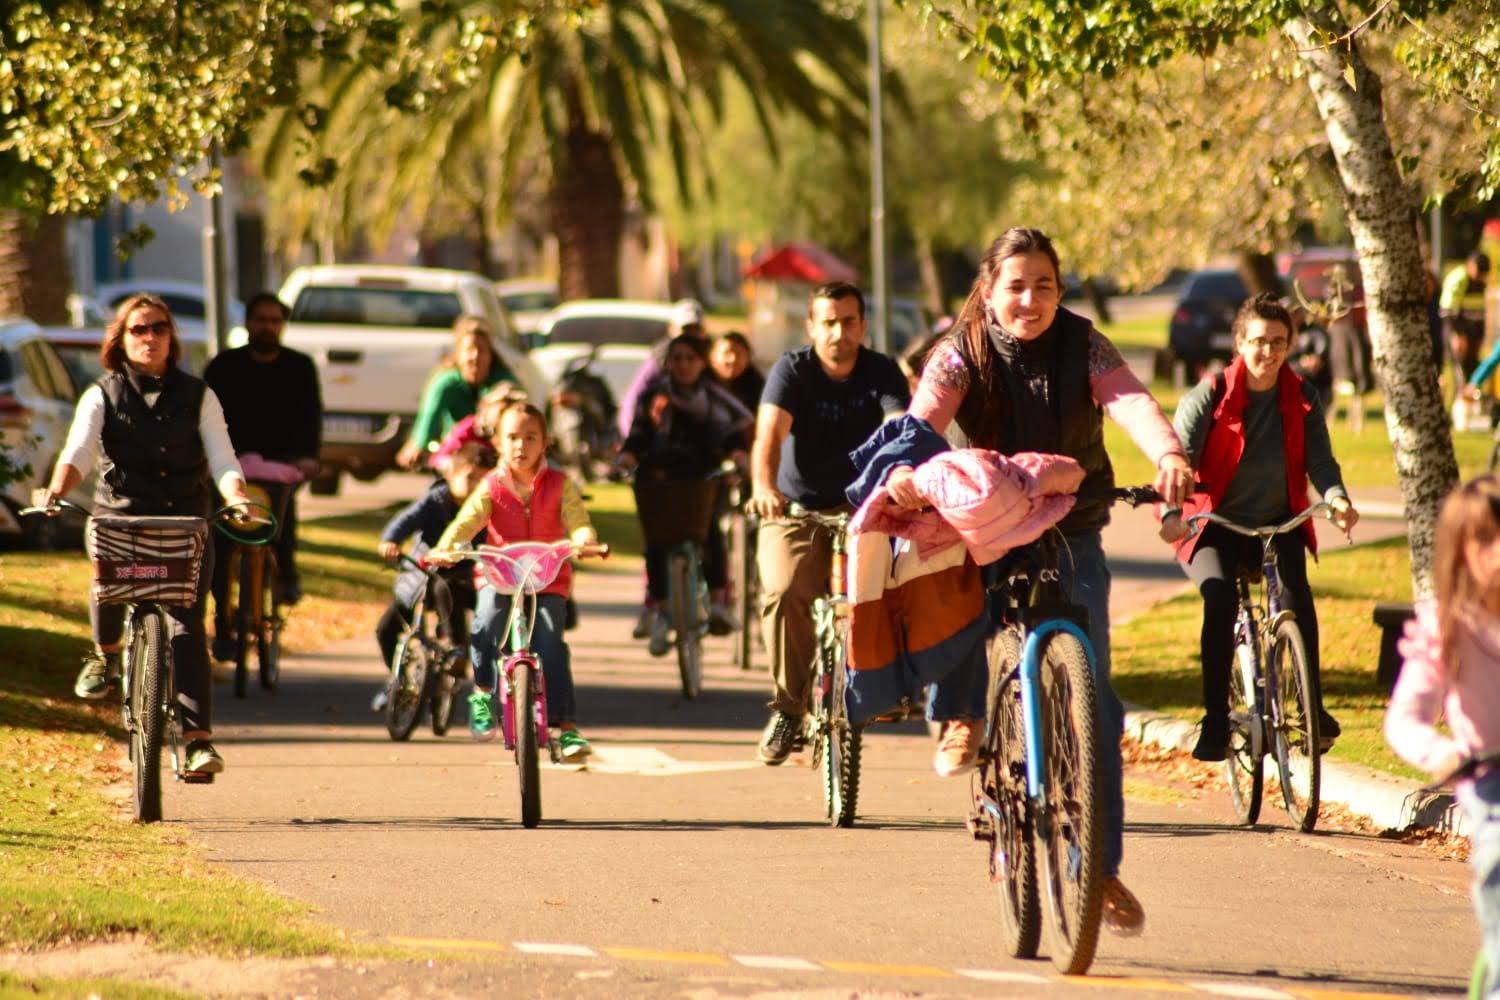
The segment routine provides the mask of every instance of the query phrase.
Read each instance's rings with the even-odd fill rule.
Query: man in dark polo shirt
[[[832,558],[827,531],[781,519],[788,500],[824,513],[849,508],[843,492],[857,474],[849,455],[889,417],[904,412],[909,402],[908,383],[894,360],[863,346],[867,330],[863,295],[854,285],[838,282],[820,286],[810,297],[807,324],[811,345],[784,353],[769,372],[758,410],[751,466],[753,485],[751,509],[763,519],[757,540],[763,628],[774,689],[771,715],[757,755],[765,764],[780,765],[794,749],[809,702],[809,673],[815,645],[811,603],[826,590]]]

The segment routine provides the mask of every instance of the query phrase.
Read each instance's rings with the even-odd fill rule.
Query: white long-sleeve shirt
[[[91,385],[80,397],[70,429],[58,462],[71,465],[85,476],[98,460],[102,450],[102,433],[106,409],[105,399],[99,386]],[[237,480],[243,486],[244,477],[229,437],[221,405],[213,390],[205,386],[199,417],[199,430],[212,476],[221,493],[228,494]],[[143,395],[148,406],[154,406],[160,392],[150,392]]]

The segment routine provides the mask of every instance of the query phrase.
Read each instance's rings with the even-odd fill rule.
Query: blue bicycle
[[[1095,954],[1102,914],[1105,816],[1097,741],[1099,693],[1094,683],[1093,650],[1086,634],[1083,609],[1071,604],[1059,581],[1059,532],[1051,530],[1034,545],[1007,556],[996,586],[1001,621],[989,649],[989,688],[986,731],[973,781],[974,802],[968,824],[976,840],[987,842],[991,882],[998,883],[1007,949],[1013,957],[1035,958],[1041,926],[1040,896],[1047,897],[1052,961],[1063,974],[1080,975],[1088,969]],[[1137,506],[1161,499],[1150,486],[1111,490],[1110,498]]]

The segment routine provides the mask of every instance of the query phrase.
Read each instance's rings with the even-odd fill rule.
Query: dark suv
[[[1187,364],[1190,375],[1194,375],[1214,360],[1229,361],[1233,355],[1231,328],[1234,316],[1239,307],[1250,295],[1237,271],[1233,269],[1206,269],[1192,273],[1184,283],[1169,324],[1169,346],[1176,356]]]

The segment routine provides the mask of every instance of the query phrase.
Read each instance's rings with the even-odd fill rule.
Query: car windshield
[[[103,374],[103,368],[99,356],[99,347],[95,345],[53,343],[57,353],[67,368],[76,386],[81,388],[89,386]],[[2,354],[0,356],[0,368],[4,367]]]
[[[1248,293],[1238,273],[1233,271],[1207,271],[1194,274],[1183,291],[1183,299],[1204,300],[1240,301],[1248,297]]]
[[[500,297],[509,312],[529,312],[550,310],[557,305],[557,299],[554,293],[547,291],[508,293]]]
[[[548,336],[548,343],[575,343],[598,344],[615,343],[652,345],[667,335],[668,325],[665,320],[634,316],[593,315],[560,318],[552,326]]]
[[[308,287],[301,292],[292,307],[289,319],[293,322],[391,327],[451,328],[464,311],[457,293],[369,287]]]

